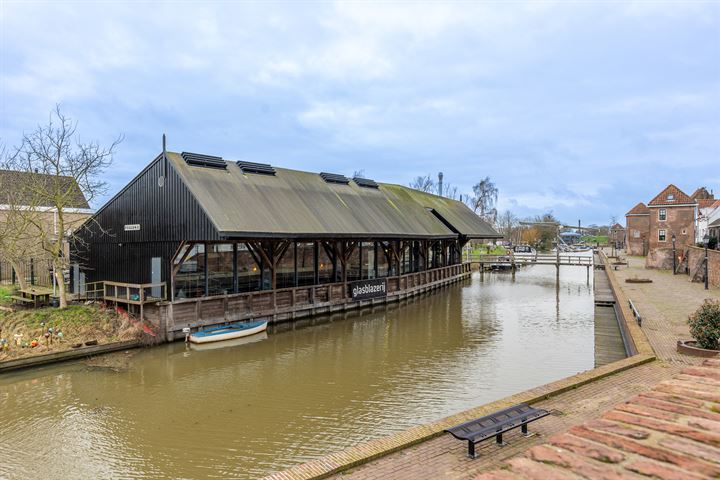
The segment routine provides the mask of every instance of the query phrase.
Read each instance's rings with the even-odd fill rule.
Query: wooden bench
[[[524,436],[529,436],[527,424],[551,414],[547,410],[533,408],[525,403],[520,404],[462,424],[452,428],[443,430],[460,440],[466,440],[468,444],[468,456],[476,459],[475,445],[492,437],[496,437],[496,443],[504,446],[502,434],[519,426]]]
[[[26,303],[33,303],[34,305],[35,301],[33,299],[14,295],[10,297],[13,301],[14,302],[16,301]]]

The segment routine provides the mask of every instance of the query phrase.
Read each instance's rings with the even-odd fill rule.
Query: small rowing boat
[[[221,326],[208,329],[202,330],[190,335],[189,340],[193,343],[206,343],[234,339],[253,335],[267,330],[267,321],[255,321],[253,322],[239,323]]]
[[[204,343],[190,343],[189,348],[194,351],[206,351],[229,348],[248,345],[268,339],[267,330],[259,333],[248,336],[224,341]]]

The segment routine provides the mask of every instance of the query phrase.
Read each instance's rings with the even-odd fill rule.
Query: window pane
[[[260,290],[260,265],[257,264],[245,243],[240,243],[238,246],[238,257],[237,261],[238,281],[238,292],[244,292],[255,291]]]
[[[207,262],[208,260],[208,292],[210,296],[215,295],[221,295],[229,293],[233,293],[233,244],[210,244],[208,247]]]
[[[347,281],[355,281],[360,280],[360,247],[356,246],[352,251],[351,255],[346,264],[347,268]]]
[[[378,276],[380,278],[389,276],[389,263],[388,256],[390,255],[388,251],[388,246],[386,242],[378,242]]]
[[[298,285],[301,286],[310,285],[314,284],[314,245],[312,242],[308,243],[297,243],[297,255]]]
[[[321,243],[319,246],[318,255],[319,281],[321,284],[330,283],[334,283],[333,274],[333,266],[331,258],[328,255],[325,249]]]
[[[278,263],[276,275],[277,288],[287,288],[295,286],[295,272],[294,268],[295,256],[295,246],[293,242],[287,249],[283,256]]]
[[[195,298],[204,296],[204,265],[205,259],[204,250],[204,245],[200,244],[193,246],[176,274],[174,285],[175,287],[174,298],[178,299],[189,298]],[[183,258],[181,253],[178,258]]]

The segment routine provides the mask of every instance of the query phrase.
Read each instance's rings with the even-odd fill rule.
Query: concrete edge
[[[609,263],[605,253],[601,252],[600,256],[604,263],[606,272],[610,283],[611,289],[616,299],[616,303],[621,312],[626,326],[631,336],[639,355],[655,355],[655,352],[641,328],[634,319],[634,317],[628,303],[628,299],[624,292],[620,283],[616,277],[613,269],[609,268]]]
[[[130,341],[116,342],[91,346],[39,355],[0,362],[0,373],[38,366],[93,356],[117,351],[137,348],[143,345],[140,340],[131,340]]]
[[[535,403],[558,395],[612,375],[655,360],[655,355],[640,354],[590,370],[486,404],[446,417],[437,421],[415,427],[398,433],[349,448],[267,476],[265,480],[302,480],[323,479],[360,465],[442,435],[444,430],[459,424],[519,403]]]

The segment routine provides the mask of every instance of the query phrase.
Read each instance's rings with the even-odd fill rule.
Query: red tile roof
[[[628,215],[649,215],[649,210],[647,206],[642,202],[640,202],[634,207],[629,211],[625,214]]]
[[[677,205],[696,204],[694,200],[673,184],[670,184],[647,204],[650,206],[670,206]],[[667,198],[672,195],[671,199]]]

